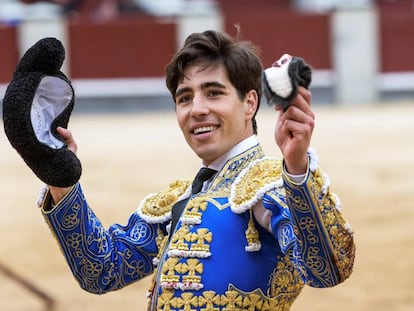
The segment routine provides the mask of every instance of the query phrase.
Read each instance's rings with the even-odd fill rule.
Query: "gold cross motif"
[[[194,296],[194,294],[190,292],[184,292],[181,297],[176,297],[172,299],[171,304],[174,308],[180,308],[180,310],[187,311],[197,310],[198,304],[198,297]]]
[[[222,305],[225,306],[222,311],[230,311],[237,310],[242,304],[242,300],[243,302],[242,296],[239,295],[237,291],[228,291],[225,293],[227,294],[222,296]]]
[[[205,198],[197,197],[196,197],[191,200],[190,200],[185,212],[185,217],[201,219],[202,211],[205,211],[207,207],[208,203]]]
[[[195,274],[202,274],[203,272],[203,264],[199,262],[199,260],[195,258],[191,258],[187,260],[187,262],[182,264],[181,269],[181,274],[188,273],[188,275],[183,276],[183,282],[188,283],[201,283],[201,276]]]
[[[213,305],[220,306],[220,296],[218,295],[213,291],[205,291],[202,296],[199,297],[199,306],[205,306],[205,308],[201,308],[200,311],[219,311],[220,309],[221,308],[217,308]]]
[[[209,252],[210,248],[210,244],[205,244],[205,242],[211,243],[212,239],[212,233],[206,228],[199,228],[201,229],[197,229],[197,233],[193,233],[191,238],[191,242],[197,242],[194,244],[192,244],[190,249],[193,251],[202,251]]]
[[[180,265],[178,265],[179,259],[180,258],[170,257],[164,264],[162,267],[162,274],[163,272],[161,279],[162,282],[173,282],[175,283],[179,281],[179,276],[174,274],[176,273],[174,272],[180,272],[176,270],[180,268]]]
[[[168,290],[163,290],[162,294],[158,297],[157,304],[157,309],[160,310],[171,310],[171,305],[172,299],[174,296],[174,291]]]
[[[260,296],[256,294],[252,294],[244,298],[243,302],[243,306],[244,310],[248,311],[252,311],[256,310],[256,306],[260,310],[263,302]]]
[[[191,234],[189,231],[188,226],[183,226],[173,235],[171,244],[170,249],[176,249],[184,251],[188,251],[188,244],[185,242],[190,242],[191,240]]]

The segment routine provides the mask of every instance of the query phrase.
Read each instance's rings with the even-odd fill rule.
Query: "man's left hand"
[[[279,114],[275,130],[275,140],[282,153],[288,173],[295,175],[298,175],[306,173],[308,162],[307,155],[307,151],[310,144],[312,134],[315,122],[315,116],[311,108],[311,92],[303,87],[298,87],[298,94],[286,111],[282,111],[277,105],[275,109],[279,111]]]

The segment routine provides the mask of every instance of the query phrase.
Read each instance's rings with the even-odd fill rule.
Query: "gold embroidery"
[[[287,311],[304,285],[300,277],[299,272],[295,270],[288,256],[281,257],[280,262],[275,269],[269,282],[269,288],[266,296],[260,289],[250,292],[244,292],[231,285],[225,293],[218,294],[214,291],[202,291],[203,264],[198,258],[202,252],[210,255],[210,246],[213,237],[208,228],[197,228],[192,224],[200,224],[208,203],[213,197],[218,198],[220,193],[227,196],[229,187],[246,164],[246,153],[242,161],[229,163],[224,175],[220,175],[214,180],[207,196],[196,196],[190,200],[183,214],[181,227],[172,238],[169,255],[170,257],[163,263],[167,267],[162,269],[161,280],[162,293],[158,299],[158,305],[157,310],[178,310],[227,311],[239,311],[244,310],[259,311]],[[254,201],[260,199],[266,191],[280,187],[281,177],[281,162],[274,159],[262,159],[255,162],[256,167],[250,171],[253,166],[245,169],[245,175],[240,177],[241,182],[236,190],[244,193],[240,201],[231,202],[230,205],[246,208]],[[260,239],[250,210],[250,218],[245,232],[248,245],[255,245]],[[263,155],[259,147],[253,154],[249,156],[249,160],[254,160]],[[193,284],[201,288],[189,287]],[[173,288],[183,290],[174,292]],[[166,303],[166,299],[170,299],[169,304]],[[237,194],[232,198],[238,198]]]
[[[258,309],[259,310],[260,310],[263,303],[263,301],[258,294],[254,293],[251,293],[251,294],[243,298],[243,308],[246,310],[253,311]]]
[[[175,299],[174,296],[174,291],[170,290],[163,290],[162,294],[158,297],[158,304],[157,309],[160,310],[171,310],[171,307],[176,308],[176,306],[173,306],[173,303]]]
[[[187,225],[183,225],[178,231],[173,234],[170,246],[170,251],[172,250],[189,251],[188,242],[191,242],[192,236]]]
[[[164,263],[161,268],[162,269],[161,282],[162,286],[164,289],[169,288],[175,288],[175,289],[179,287],[179,275],[176,275],[175,272],[180,272],[181,265],[179,263],[178,265],[179,259],[180,258],[170,257]]]
[[[75,203],[72,207],[70,211],[69,210],[70,214],[67,215],[63,218],[62,225],[65,229],[72,229],[77,226],[79,225],[79,221],[78,214],[81,207],[82,206],[78,203]]]
[[[250,164],[247,168],[243,170],[233,184],[231,193],[230,202],[232,210],[237,213],[241,213],[245,211],[256,203],[266,191],[283,185],[281,177],[282,168],[281,161],[276,159],[267,157],[267,158],[258,159]]]
[[[304,283],[299,273],[295,268],[290,258],[292,257],[292,251],[288,251],[290,252],[286,255],[278,257],[278,262],[276,268],[272,274],[271,279],[270,296],[274,298],[274,301],[270,300],[269,309],[266,310],[286,310],[280,306],[290,306],[294,301],[304,287]],[[275,309],[271,309],[272,305]],[[288,310],[289,308],[285,309]]]
[[[142,201],[138,210],[139,215],[145,220],[151,223],[159,223],[167,221],[171,218],[171,211],[172,207],[185,192],[191,183],[192,182],[186,181],[180,181],[178,180],[171,183],[167,189],[161,192],[154,194],[150,195]]]
[[[188,203],[183,215],[182,219],[183,223],[192,224],[197,224],[201,223],[201,219],[202,213],[206,210],[208,203],[204,197],[193,197]]]
[[[266,157],[254,161],[242,171],[233,184],[229,201],[232,211],[240,214],[250,209],[250,217],[248,227],[245,232],[247,243],[245,250],[249,252],[260,251],[261,245],[259,235],[254,223],[251,209],[263,196],[268,191],[275,188],[279,188],[284,184],[281,176],[282,170],[281,161],[273,158]]]
[[[255,224],[253,218],[253,212],[251,208],[249,211],[249,218],[248,227],[245,233],[248,244],[245,248],[246,251],[250,252],[259,251],[261,247],[261,244],[258,230],[256,229]]]
[[[335,251],[335,257],[336,264],[339,269],[340,277],[340,281],[344,281],[351,274],[355,255],[355,244],[354,244],[352,232],[339,210],[336,207],[338,203],[337,198],[326,185],[326,178],[322,173],[321,169],[318,167],[313,174],[311,174],[307,183],[309,188],[313,193],[315,198],[319,199],[319,211],[327,231],[329,234],[332,247]]]
[[[158,310],[171,310],[170,307],[175,308],[174,310],[187,311],[195,310],[206,311],[278,311],[288,311],[293,303],[294,299],[299,293],[303,287],[303,283],[299,283],[302,286],[298,286],[298,292],[293,294],[281,295],[273,297],[269,297],[263,294],[263,293],[259,288],[251,292],[245,292],[238,289],[230,283],[228,290],[222,295],[218,294],[214,291],[207,291],[201,292],[200,296],[196,296],[191,292],[184,292],[180,296],[172,298],[170,290],[166,290],[167,294],[166,295],[162,294],[158,299]],[[166,298],[170,298],[170,304],[166,303]]]
[[[160,254],[164,252],[163,251],[166,246],[168,238],[168,236],[164,235],[164,233],[160,227],[160,225],[158,225],[156,239],[155,239],[158,250],[158,252],[156,256],[153,260],[153,264],[158,265],[158,264],[160,260]]]
[[[191,245],[191,251],[201,252],[205,252],[209,253],[210,249],[210,245],[205,243],[206,242],[211,243],[212,241],[212,233],[206,228],[199,228],[201,229],[197,229],[197,233],[193,233],[191,239],[192,242],[196,242],[197,243]]]
[[[188,225],[184,225],[173,235],[171,243],[169,248],[168,255],[172,257],[182,257],[180,258],[189,257],[206,258],[211,256],[209,243],[211,243],[212,239],[212,233],[206,228],[200,228],[195,232],[190,232]],[[197,242],[191,244],[191,247],[189,247],[190,242]]]
[[[284,281],[282,284],[282,289],[278,289],[278,294],[274,296],[267,296],[259,289],[249,292],[242,291],[230,283],[227,291],[222,295],[218,294],[214,291],[202,291],[198,297],[192,292],[184,292],[179,296],[173,297],[174,290],[164,290],[158,299],[158,305],[157,310],[171,310],[172,307],[174,310],[187,311],[197,310],[204,311],[261,311],[288,311],[294,300],[303,288],[304,284],[300,279],[298,273],[290,272],[292,266],[288,261],[287,255],[276,270],[273,284],[279,280]],[[299,278],[299,281],[294,284],[295,278]],[[276,284],[273,285],[277,288]]]
[[[238,310],[242,305],[243,301],[243,297],[239,295],[238,291],[232,290],[228,290],[221,298],[221,305],[225,307],[221,310],[224,311],[229,311]]]
[[[196,275],[196,273],[201,274],[203,273],[203,265],[199,260],[194,258],[191,258],[186,261],[188,262],[181,264],[181,269],[180,274],[188,273],[188,275],[184,275],[182,279],[182,288],[183,290],[188,289],[198,289],[202,288],[201,277],[200,275]]]
[[[186,311],[197,310],[198,304],[198,297],[194,296],[194,294],[190,292],[184,292],[181,297],[176,297],[172,299],[171,304],[174,308],[178,308],[181,310]]]
[[[161,250],[166,241],[165,237],[166,237],[163,232],[159,225],[158,225],[157,229],[156,244],[158,249]]]
[[[215,291],[206,291],[201,294],[203,295],[199,297],[199,307],[205,307],[200,309],[200,311],[220,311],[220,308],[215,307],[221,305],[221,299],[219,295],[218,294],[217,296]]]
[[[218,175],[213,181],[209,189],[209,192],[214,192],[217,197],[224,197],[228,196],[230,188],[233,182],[243,169],[253,161],[260,158],[264,157],[263,151],[259,145],[257,145],[252,148],[228,161]]]

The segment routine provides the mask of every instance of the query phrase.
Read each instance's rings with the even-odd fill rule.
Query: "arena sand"
[[[414,160],[414,103],[400,103],[363,106],[316,106],[317,121],[312,146],[318,151],[322,168],[330,177],[333,189],[340,197],[344,214],[354,229],[357,248],[354,272],[349,280],[332,289],[314,289],[306,287],[291,310],[330,311],[352,310],[357,311],[403,311],[414,310],[414,205]],[[164,188],[174,178],[191,178],[200,164],[185,143],[177,127],[174,111],[121,114],[74,114],[70,124],[79,146],[78,154],[83,164],[82,185],[90,204],[106,227],[114,223],[126,224],[127,218],[146,195]],[[41,184],[11,148],[3,132],[0,136],[0,193],[1,201],[0,234],[2,241],[0,245],[0,263],[32,283],[56,300],[56,311],[146,310],[146,292],[150,277],[116,292],[98,296],[87,293],[80,289],[71,274],[56,243],[35,204]],[[44,302],[0,272],[0,311],[36,311],[45,310]],[[258,116],[260,139],[268,155],[280,156],[279,152],[272,139],[276,114],[269,108],[263,107]]]

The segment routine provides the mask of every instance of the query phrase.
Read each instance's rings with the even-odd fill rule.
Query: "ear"
[[[258,95],[256,91],[254,90],[250,90],[246,95],[244,100],[245,110],[246,119],[247,119],[251,120],[255,114],[257,110],[258,106]]]

